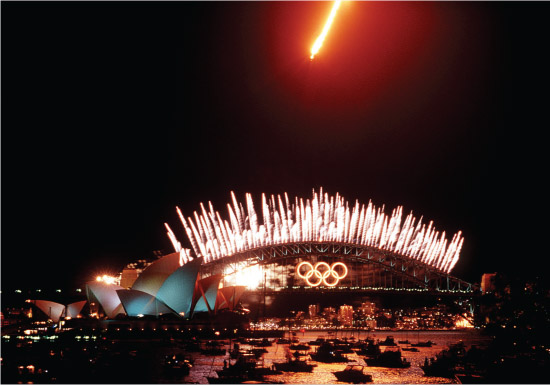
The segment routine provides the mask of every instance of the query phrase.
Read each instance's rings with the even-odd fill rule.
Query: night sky
[[[332,195],[338,192],[352,202],[385,204],[387,213],[397,205],[431,221],[450,238],[460,229],[466,237],[462,255],[452,274],[467,281],[479,281],[482,273],[500,271],[510,274],[541,275],[546,258],[548,151],[549,63],[548,53],[550,4],[543,2],[350,2],[342,5],[326,41],[315,61],[309,61],[309,49],[323,26],[332,4],[328,2],[169,2],[165,3],[103,2],[2,2],[2,288],[77,287],[100,272],[117,273],[126,263],[153,255],[153,250],[173,251],[163,225],[167,221],[185,246],[190,247],[174,208],[177,204],[187,216],[210,200],[223,216],[233,190],[242,201],[246,191],[254,194],[259,204],[261,192],[306,197],[321,186]]]

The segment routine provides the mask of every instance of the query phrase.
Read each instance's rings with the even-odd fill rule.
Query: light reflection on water
[[[401,369],[374,367],[368,367],[364,370],[373,376],[373,383],[413,384],[418,383],[457,383],[454,379],[438,377],[425,377],[420,366],[426,357],[432,357],[449,345],[462,340],[468,349],[472,344],[485,345],[489,339],[475,331],[418,332],[410,331],[377,331],[368,333],[364,332],[338,332],[337,337],[353,337],[363,339],[368,336],[378,339],[383,340],[389,335],[394,336],[396,342],[400,340],[408,340],[412,343],[419,341],[430,340],[437,343],[431,347],[420,347],[418,352],[402,351],[403,356],[411,363],[411,367]],[[343,369],[346,364],[340,363],[327,364],[318,362],[312,373],[284,373],[280,375],[266,376],[266,380],[281,381],[294,384],[317,384],[340,383],[331,372]],[[193,352],[195,360],[193,368],[188,376],[181,378],[178,382],[207,384],[207,376],[217,377],[215,371],[223,367],[224,356],[207,357]],[[265,366],[270,367],[273,362],[281,362],[285,360],[285,345],[273,344],[263,356]],[[325,332],[309,332],[297,333],[296,337],[305,342],[313,341],[318,337],[333,338]],[[357,364],[365,365],[365,361],[354,353],[347,356]],[[248,348],[248,345],[241,344],[241,348]],[[403,348],[409,345],[398,344]]]

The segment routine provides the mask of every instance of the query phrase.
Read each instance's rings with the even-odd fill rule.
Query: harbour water
[[[368,367],[364,370],[373,376],[373,383],[413,384],[424,383],[457,383],[454,379],[439,377],[426,377],[420,367],[426,357],[431,358],[451,344],[461,341],[469,348],[473,345],[486,345],[489,341],[488,337],[480,334],[477,330],[466,331],[403,331],[343,332],[339,331],[330,335],[326,332],[313,331],[297,332],[296,338],[303,342],[310,342],[319,337],[329,338],[342,337],[361,339],[369,337],[382,341],[388,336],[393,336],[396,342],[402,340],[407,340],[411,343],[429,340],[436,343],[430,347],[418,347],[419,352],[403,351],[403,357],[412,363],[409,368],[398,369],[377,367]],[[285,373],[278,375],[267,376],[265,380],[296,384],[318,384],[339,383],[332,372],[343,369],[346,365],[342,363],[324,363],[316,362],[318,366],[314,368],[313,373]],[[158,378],[156,382],[165,383],[181,382],[186,383],[208,383],[207,377],[217,377],[215,370],[223,369],[224,360],[228,360],[228,355],[222,356],[205,356],[198,353],[193,353],[194,364],[189,374],[181,378]],[[272,363],[284,361],[288,345],[280,345],[273,343],[262,356],[264,366],[271,367]],[[354,353],[350,353],[347,357],[353,361],[348,364],[355,364],[365,365],[365,361]],[[245,344],[241,344],[241,348],[250,348]],[[227,339],[225,348],[229,349],[229,343]],[[402,347],[410,346],[405,344],[398,344]]]

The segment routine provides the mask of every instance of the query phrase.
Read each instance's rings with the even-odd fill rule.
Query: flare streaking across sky
[[[391,215],[385,215],[384,206],[377,208],[370,202],[366,205],[356,201],[354,207],[338,194],[331,196],[320,188],[319,193],[313,191],[312,199],[296,198],[291,205],[287,194],[268,197],[262,193],[262,208],[263,224],[259,222],[251,194],[246,193],[246,207],[237,201],[235,194],[231,192],[233,205],[227,204],[229,219],[223,220],[210,201],[208,212],[201,202],[201,213],[194,211],[194,219],[189,216],[186,220],[178,207],[177,211],[196,256],[203,256],[205,263],[251,249],[279,244],[305,242],[338,242],[373,247],[416,259],[446,273],[450,272],[458,260],[464,239],[460,230],[449,243],[444,232],[436,231],[432,221],[427,224],[422,222],[422,217],[417,221],[412,212],[403,219],[403,207],[399,206],[393,210]],[[190,256],[189,250],[183,248],[168,225],[165,224],[174,247],[187,260]]]
[[[332,24],[338,9],[341,3],[341,0],[337,0],[339,1],[335,1],[328,18],[323,29],[321,33],[314,43],[311,49],[311,54],[310,58],[312,61],[320,49]]]

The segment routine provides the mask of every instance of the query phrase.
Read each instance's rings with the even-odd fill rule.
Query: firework
[[[323,29],[321,33],[314,43],[311,49],[311,54],[310,58],[312,61],[320,49],[332,24],[337,11],[340,6],[341,2],[340,0],[339,1],[335,1],[328,18]]]
[[[256,248],[289,243],[312,242],[338,242],[371,247],[413,258],[444,272],[449,273],[458,261],[464,238],[459,230],[448,243],[444,232],[436,231],[431,221],[427,224],[415,218],[412,212],[403,219],[403,206],[398,206],[388,216],[384,211],[384,206],[377,208],[370,200],[367,205],[356,202],[352,207],[339,193],[332,197],[321,188],[319,192],[313,191],[312,199],[295,198],[294,203],[290,203],[287,194],[268,197],[262,193],[261,208],[263,221],[259,221],[251,194],[246,193],[246,204],[239,203],[232,191],[232,204],[228,204],[228,219],[224,220],[209,201],[208,211],[201,202],[201,212],[194,211],[193,217],[185,218],[178,207],[178,213],[195,254],[204,257],[204,261],[208,262]],[[186,261],[190,256],[189,252],[184,250],[167,224],[168,235],[174,246],[175,250],[185,255]]]

